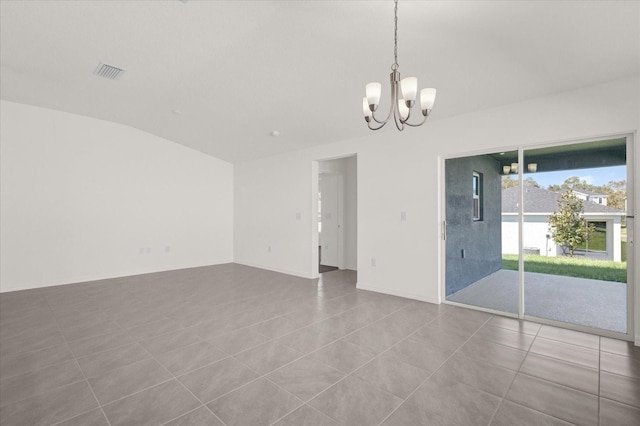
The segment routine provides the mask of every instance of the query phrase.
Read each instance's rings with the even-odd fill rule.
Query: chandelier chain
[[[397,55],[398,33],[398,20],[397,16],[398,4],[398,0],[394,0],[395,5],[394,8],[394,62],[391,68],[394,72],[398,69],[399,65],[397,61]]]

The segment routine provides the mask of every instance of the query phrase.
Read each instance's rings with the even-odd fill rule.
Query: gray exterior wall
[[[494,159],[486,155],[446,160],[445,167],[447,237],[446,242],[446,296],[452,294],[466,287],[484,277],[500,269],[502,264],[501,247],[501,177],[499,173],[499,163]],[[482,174],[482,205],[483,213],[481,221],[473,221],[473,202],[472,185],[473,171]]]

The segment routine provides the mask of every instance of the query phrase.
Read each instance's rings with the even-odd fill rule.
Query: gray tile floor
[[[327,425],[636,425],[640,425],[640,349],[625,342],[511,319],[446,305],[434,305],[355,289],[354,272],[334,271],[324,274],[320,282],[232,264],[2,294],[0,298],[0,425]]]

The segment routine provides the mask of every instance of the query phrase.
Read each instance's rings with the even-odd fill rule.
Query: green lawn
[[[585,278],[626,283],[627,281],[626,271],[627,263],[623,262],[604,261],[562,256],[550,257],[535,255],[524,255],[524,268],[526,272],[534,272],[555,275]],[[502,268],[509,270],[518,270],[518,255],[502,255]],[[622,244],[625,249],[626,244]]]

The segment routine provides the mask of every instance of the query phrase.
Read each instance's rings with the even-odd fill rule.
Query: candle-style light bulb
[[[421,90],[420,94],[421,108],[423,115],[428,115],[432,108],[435,101],[436,95],[436,89],[432,88],[426,88]]]
[[[366,85],[366,97],[368,105],[371,111],[375,111],[380,102],[381,92],[381,83],[377,82],[371,82]]]
[[[405,99],[399,99],[398,102],[398,111],[400,115],[402,121],[406,120],[409,115],[409,108],[406,104],[404,100]]]
[[[406,104],[410,109],[414,104],[416,99],[417,93],[417,77],[409,77],[402,79],[400,83],[402,94]]]
[[[366,122],[370,122],[372,117],[372,112],[369,106],[368,101],[366,97],[364,97],[363,100],[363,111],[364,117]]]

